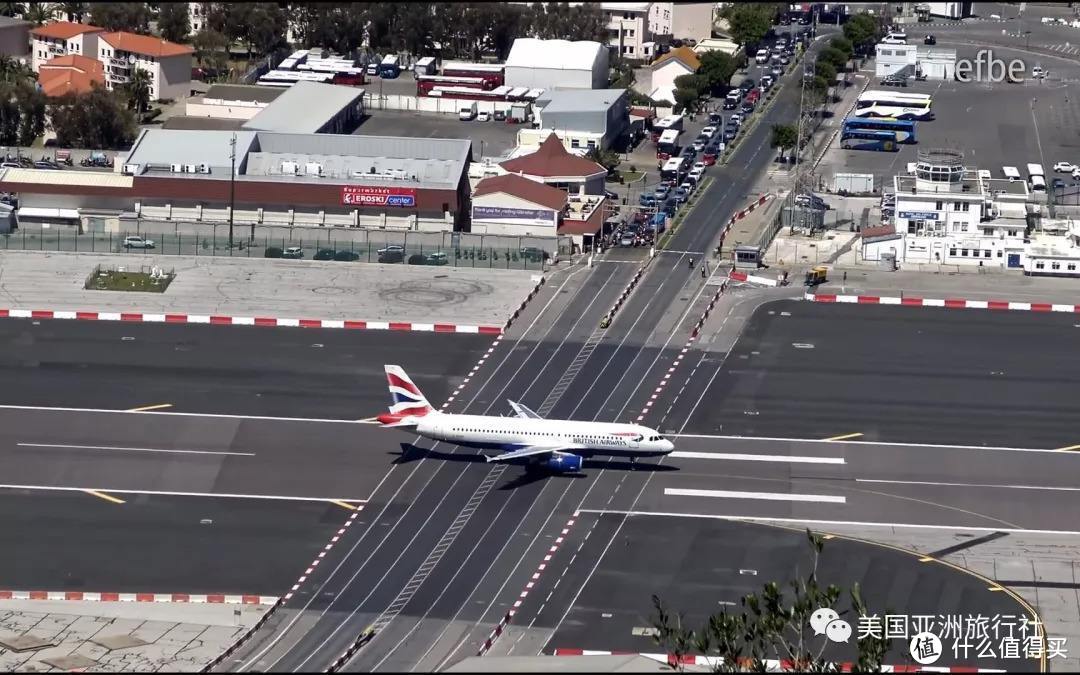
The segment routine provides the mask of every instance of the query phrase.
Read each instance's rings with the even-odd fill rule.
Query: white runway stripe
[[[846,503],[846,498],[842,496],[781,493],[749,492],[672,488],[665,488],[665,496],[685,496],[708,497],[739,499],[750,499],[780,501],[814,502],[819,503],[835,503],[842,504]]]
[[[844,458],[832,457],[797,456],[729,453],[723,453],[688,451],[673,451],[670,456],[674,458],[703,459],[748,461],[830,464],[845,464]]]

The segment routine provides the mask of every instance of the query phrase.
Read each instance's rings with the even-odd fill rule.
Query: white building
[[[918,73],[925,75],[928,80],[951,81],[955,78],[956,50],[918,46],[911,44],[893,44],[881,43],[876,45],[875,76],[881,78],[891,75],[897,75],[911,77]]]
[[[35,28],[30,31],[31,41],[31,67],[36,74],[42,64],[58,56],[81,55],[97,58],[98,37],[105,32],[103,28],[84,24],[58,21]]]
[[[563,88],[574,89],[604,89],[608,82],[609,60],[608,50],[598,42],[590,41],[545,40],[533,38],[519,38],[514,41],[505,64],[505,86],[545,89]]]
[[[711,37],[716,3],[668,2],[656,2],[651,5],[649,16],[649,29],[652,35],[669,35],[677,39],[691,39],[699,42]]]
[[[190,30],[191,35],[195,35],[205,26],[207,10],[210,4],[199,2],[187,2],[188,8]]]
[[[710,37],[699,41],[693,46],[693,51],[700,56],[709,51],[720,51],[732,56],[736,55],[740,50],[739,45],[728,37]]]
[[[960,19],[973,16],[973,2],[929,2],[924,4],[929,8],[929,15],[953,19]]]
[[[647,95],[654,101],[667,101],[674,104],[675,81],[679,76],[695,73],[700,66],[700,61],[696,53],[688,47],[683,46],[669,51],[654,62],[651,66],[651,90]]]
[[[515,174],[506,174],[498,176],[485,178],[478,183],[472,195],[471,233],[521,236],[555,236],[567,204],[568,194],[564,191]]]
[[[539,127],[535,129],[521,129],[518,134],[518,146],[538,146],[553,130],[571,152],[586,151],[596,148],[607,149],[629,131],[629,115],[628,94],[626,90],[613,89],[581,90],[549,89],[534,104]]]
[[[898,263],[933,264],[963,264],[1002,268],[1021,268],[1023,264],[1028,211],[1033,210],[1026,182],[980,177],[975,170],[963,167],[963,153],[949,150],[928,150],[919,152],[914,174],[894,176],[895,208],[892,224],[864,231],[862,246],[863,259],[869,261],[883,260],[892,255]]]
[[[1080,223],[1070,220],[1061,221],[1042,221],[1042,232],[1033,234],[1030,243],[1026,248],[1023,264],[1024,274],[1035,276],[1059,276],[1076,277],[1080,276]]]
[[[955,74],[957,57],[955,49],[949,49],[933,47],[921,47],[917,48],[917,69],[930,80],[943,81],[951,81],[955,80]]]
[[[613,48],[616,54],[627,59],[649,61],[653,56],[654,45],[649,27],[651,2],[601,2],[600,7],[606,18],[609,32],[609,46]]]
[[[125,32],[100,33],[97,57],[104,64],[107,89],[129,82],[134,69],[145,70],[150,76],[150,100],[173,99],[188,95],[190,91],[193,48],[154,37]]]

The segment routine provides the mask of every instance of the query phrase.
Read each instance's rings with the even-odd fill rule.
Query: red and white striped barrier
[[[752,212],[758,207],[763,205],[770,199],[775,196],[771,193],[765,193],[732,216],[725,228],[725,233],[737,221],[745,217]]]
[[[396,322],[329,319],[306,319],[263,317],[244,317],[212,315],[176,314],[172,313],[112,312],[50,310],[0,309],[0,318],[54,319],[181,324],[239,325],[270,327],[288,327],[338,329],[403,331],[449,333],[500,334],[504,331],[501,326],[484,326],[436,323]]]
[[[632,279],[624,289],[615,303],[606,315],[604,320],[609,325],[617,312],[636,286],[652,259],[651,255],[639,268]]]
[[[891,305],[918,307],[940,307],[952,309],[978,309],[1047,312],[1080,313],[1080,305],[1074,304],[1040,303],[997,300],[976,300],[951,298],[941,299],[914,297],[899,297],[860,295],[817,294],[806,293],[803,298],[812,302],[825,303]]]
[[[478,651],[477,656],[484,656],[504,630],[529,594],[553,557],[565,540],[575,522],[575,518],[571,518],[567,522],[560,534],[549,548],[542,561],[538,566],[537,570],[532,574],[531,579],[510,608],[502,617]]]
[[[715,667],[723,661],[720,657],[689,655],[679,658],[671,654],[556,648],[553,656],[639,656],[670,665],[673,668],[679,665],[692,666]],[[1004,673],[1006,670],[962,666],[883,665],[880,672],[927,673]],[[792,661],[768,659],[763,662],[768,672],[795,672],[799,670]],[[855,672],[858,668],[852,663],[836,664],[839,672]]]
[[[739,272],[732,270],[728,276],[728,280],[750,283],[767,286],[778,286],[779,280],[756,275],[750,275],[743,272]]]
[[[193,604],[231,604],[254,605],[274,605],[278,600],[277,596],[208,594],[157,593],[82,592],[78,591],[22,591],[0,590],[0,600],[39,600],[62,601],[105,602],[176,603]]]
[[[525,309],[529,301],[538,294],[545,282],[545,277],[541,275],[537,283],[527,297],[522,302],[518,308],[507,321],[503,328],[503,331],[508,330],[513,322],[516,320]]]

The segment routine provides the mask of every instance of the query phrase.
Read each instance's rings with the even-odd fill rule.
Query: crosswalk
[[[1045,50],[1065,55],[1073,55],[1080,54],[1080,35],[1078,35],[1078,43],[1071,43],[1067,42],[1061,44],[1047,45],[1043,47]]]

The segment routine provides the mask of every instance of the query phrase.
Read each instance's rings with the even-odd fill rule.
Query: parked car
[[[708,140],[706,139],[698,138],[693,142],[692,147],[696,152],[702,151],[707,144]]]
[[[140,236],[128,236],[124,238],[123,247],[127,249],[151,249],[155,248],[155,242],[149,239],[145,239]]]
[[[336,253],[335,249],[319,249],[313,257],[313,260],[326,261],[333,260]]]
[[[404,247],[397,245],[390,245],[377,251],[378,257],[378,262],[383,263],[399,263],[404,261],[405,256]]]
[[[703,161],[699,161],[694,164],[691,169],[691,172],[697,171],[704,172],[707,166]]]
[[[493,117],[494,121],[504,122],[507,118],[507,114],[505,110],[494,110]]]
[[[702,161],[707,167],[715,164],[719,155],[719,146],[714,144],[706,147],[702,156]]]
[[[739,101],[728,98],[727,97],[722,105],[722,109],[727,110],[732,110],[738,107]]]
[[[333,259],[336,261],[350,262],[359,260],[360,255],[350,250],[338,250],[335,254]]]
[[[643,193],[639,197],[639,205],[645,207],[651,207],[655,206],[657,199],[655,194]]]
[[[440,266],[448,264],[448,257],[446,253],[440,251],[427,254],[425,257],[425,264],[430,265]]]
[[[1077,170],[1077,165],[1069,162],[1063,161],[1059,161],[1053,165],[1053,169],[1055,172],[1066,173],[1071,173]]]
[[[936,45],[936,37],[932,34],[927,34],[924,38],[924,45]]]
[[[741,126],[743,119],[743,115],[739,113],[735,113],[729,116],[728,123],[737,126]]]
[[[737,135],[738,131],[737,127],[730,127],[725,130],[724,135],[724,140],[729,141],[733,140]]]
[[[525,257],[529,262],[537,262],[549,260],[550,255],[546,250],[535,247],[522,247],[519,252],[521,256]]]
[[[704,177],[705,169],[704,165],[700,168],[696,167],[689,172],[688,176],[688,180],[692,179],[695,181],[695,185]]]
[[[713,135],[716,131],[718,127],[711,125],[703,128],[699,134],[699,137],[708,137]]]
[[[1046,76],[1046,72],[1041,66],[1037,65],[1032,68],[1031,73],[1032,78],[1037,79],[1042,79]]]
[[[889,75],[881,80],[881,84],[885,86],[907,87],[908,86],[906,78],[895,75]]]
[[[285,249],[282,254],[281,258],[292,259],[302,259],[304,256],[303,249],[299,246],[292,246]]]
[[[746,78],[740,83],[739,88],[744,92],[751,90],[755,87],[756,83],[752,78]]]
[[[1056,176],[1052,181],[1052,187],[1056,190],[1064,189],[1066,185],[1064,180]]]
[[[809,193],[795,195],[794,202],[797,206],[802,206],[822,210],[828,210],[828,205],[822,198],[817,195]]]
[[[685,203],[689,199],[692,187],[685,183],[677,188],[674,194],[677,203]]]
[[[486,122],[491,121],[491,114],[487,111],[480,111],[477,115],[477,122]]]
[[[745,101],[740,109],[743,113],[748,114],[752,113],[755,109],[755,103],[752,101]]]

